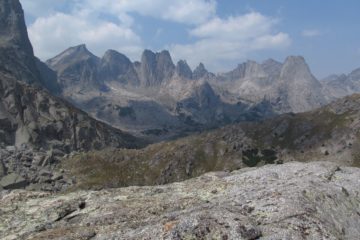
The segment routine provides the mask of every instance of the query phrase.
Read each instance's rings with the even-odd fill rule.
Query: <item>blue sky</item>
[[[304,56],[316,77],[321,78],[333,73],[348,73],[356,68],[360,67],[360,31],[358,30],[360,1],[355,0],[216,0],[80,0],[20,0],[24,6],[29,33],[36,55],[45,60],[55,55],[68,47],[84,43],[88,46],[89,50],[100,56],[108,49],[115,49],[127,55],[133,60],[138,60],[144,47],[155,51],[165,49],[170,50],[174,60],[185,59],[193,68],[202,61],[210,71],[218,72],[235,68],[237,64],[249,59],[261,62],[270,57],[282,62],[288,55],[300,55]]]

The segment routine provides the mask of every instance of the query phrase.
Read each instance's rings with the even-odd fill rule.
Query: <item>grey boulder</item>
[[[15,173],[10,173],[12,174],[7,175],[1,179],[0,184],[4,189],[14,189],[25,188],[28,184],[28,182],[21,176]]]

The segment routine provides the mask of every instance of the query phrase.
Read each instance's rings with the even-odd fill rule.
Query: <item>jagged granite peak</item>
[[[168,52],[170,51],[164,50],[159,53],[156,53],[157,70],[156,75],[157,73],[157,78],[161,80],[161,82],[167,81],[173,76],[175,68],[175,66],[173,62],[170,53]]]
[[[93,54],[87,49],[85,44],[84,44],[69,48],[55,57],[46,61],[46,62],[50,68],[57,72],[58,81],[62,89],[67,89],[64,93],[75,91],[92,90],[99,90],[103,91],[107,89],[105,84],[103,80],[98,78],[98,68],[100,61],[98,57]]]
[[[322,85],[312,74],[309,67],[302,56],[290,56],[286,58],[286,59],[281,70],[280,77],[280,87],[279,91],[285,93],[280,97],[286,98],[285,102],[287,103],[293,112],[303,112],[308,111],[321,106],[325,104],[326,100],[322,92]]]
[[[209,73],[205,67],[203,63],[200,63],[195,69],[193,72],[193,78],[195,79],[199,79],[205,76]]]
[[[291,75],[294,77],[290,79],[296,80],[295,79],[301,78],[304,80],[306,80],[310,78],[314,78],[311,72],[309,67],[304,58],[305,57],[299,56],[291,56],[287,57],[284,63],[281,71],[281,75],[283,76],[287,75],[286,76],[289,80]]]
[[[183,77],[188,79],[192,79],[192,71],[188,64],[187,64],[186,60],[181,60],[177,63],[175,72],[176,72],[178,76]]]
[[[132,63],[131,62],[129,58],[125,55],[115,50],[110,49],[106,51],[102,59],[103,61],[110,62],[115,61],[119,63],[128,65]]]
[[[156,87],[161,85],[165,81],[169,80],[174,73],[175,67],[172,60],[169,52],[165,50],[159,53],[155,53],[150,50],[144,50],[141,58],[140,75],[141,84],[146,87]]]
[[[150,50],[145,49],[143,53],[141,59],[140,74],[141,84],[146,87],[152,86],[155,85],[159,85],[162,83],[159,83],[156,74],[156,66],[157,66],[155,53]]]
[[[114,50],[107,50],[100,62],[99,69],[99,78],[103,81],[116,81],[122,83],[122,84],[139,85],[139,80],[133,64],[128,57]]]
[[[77,46],[71,47],[62,52],[53,58],[50,59],[46,61],[46,64],[55,69],[60,71],[66,66],[68,66],[75,62],[78,62],[83,60],[92,59],[99,61],[99,58],[90,52],[87,48],[85,44],[82,44]]]

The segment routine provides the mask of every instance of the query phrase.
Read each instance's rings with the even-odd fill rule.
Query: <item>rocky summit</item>
[[[359,168],[340,167],[334,164],[323,162],[310,163],[306,164],[294,162],[282,165],[268,166],[257,169],[249,168],[233,172],[219,172],[209,173],[192,180],[168,185],[151,187],[134,187],[96,191],[83,191],[57,195],[40,192],[15,191],[11,192],[3,191],[0,195],[0,235],[3,240],[32,239],[169,239],[265,239],[334,239],[357,239],[360,235],[360,193],[358,188],[360,173]]]

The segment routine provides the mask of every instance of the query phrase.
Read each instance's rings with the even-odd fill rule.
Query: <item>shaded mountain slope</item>
[[[77,155],[63,162],[64,168],[68,169],[70,175],[79,177],[79,188],[108,186],[112,187],[134,185],[143,185],[162,184],[187,179],[211,171],[239,169],[248,166],[258,166],[266,164],[283,163],[289,161],[313,161],[324,160],[336,162],[345,165],[360,166],[360,142],[359,138],[360,124],[360,95],[354,95],[334,102],[320,109],[309,112],[297,114],[286,114],[258,123],[244,123],[228,126],[215,130],[173,141],[151,145],[141,150],[110,150]],[[97,169],[90,173],[90,169]]]

